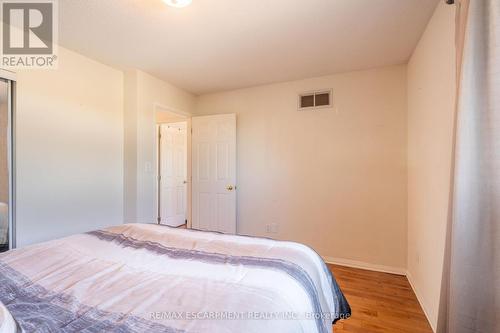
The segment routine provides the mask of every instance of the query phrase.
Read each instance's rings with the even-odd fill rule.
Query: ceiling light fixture
[[[166,4],[172,7],[178,8],[182,8],[187,6],[191,4],[192,0],[163,0]]]

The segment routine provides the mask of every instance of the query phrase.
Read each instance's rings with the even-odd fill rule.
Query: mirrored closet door
[[[11,91],[11,82],[0,78],[0,252],[6,251],[13,247],[12,240],[12,201],[12,176],[11,172],[12,168],[12,122],[11,101],[10,97]]]

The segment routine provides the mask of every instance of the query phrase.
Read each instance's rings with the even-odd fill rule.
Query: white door
[[[231,114],[196,117],[192,117],[192,227],[195,229],[217,231],[232,234],[236,234],[236,114]]]
[[[185,223],[186,219],[186,211],[187,157],[187,143],[186,122],[178,122],[180,123],[160,124],[160,201],[160,223],[171,226],[179,226]]]

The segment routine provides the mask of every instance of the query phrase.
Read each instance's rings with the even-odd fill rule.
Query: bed
[[[228,235],[145,224],[128,224],[72,236],[15,250],[0,254],[0,300],[17,323],[18,330],[44,332],[214,332],[218,333],[247,332],[251,333],[274,332],[292,332],[323,333],[332,332],[332,323],[350,316],[349,305],[327,266],[316,252],[302,244],[252,237]]]

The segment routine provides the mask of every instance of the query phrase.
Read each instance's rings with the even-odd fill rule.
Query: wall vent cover
[[[298,101],[298,108],[300,111],[307,110],[313,110],[323,108],[331,107],[332,103],[332,90],[319,90],[321,91],[308,92],[299,94]]]

